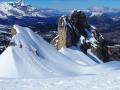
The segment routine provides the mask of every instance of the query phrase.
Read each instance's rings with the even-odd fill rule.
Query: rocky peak
[[[85,16],[84,12],[75,10],[75,11],[72,12],[71,15],[67,16],[63,16],[59,19],[58,26],[58,36],[54,39],[53,39],[52,43],[57,49],[61,49],[62,47],[66,47],[68,48],[74,46],[80,48],[80,49],[83,53],[87,54],[87,50],[90,49],[91,49],[92,52],[101,59],[104,60],[108,60],[107,46],[105,45],[105,41],[102,35],[98,32],[94,26],[90,25],[87,21],[86,14]],[[83,39],[80,38],[85,38]],[[82,42],[84,43],[81,43]]]

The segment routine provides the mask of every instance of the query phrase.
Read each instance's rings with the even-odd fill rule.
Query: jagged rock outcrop
[[[58,36],[56,37],[59,37],[55,39],[51,42],[55,45],[56,45],[55,43],[57,43],[57,46],[58,47],[54,46],[59,49],[63,47],[68,47],[77,45],[77,44],[79,40],[80,35],[84,35],[82,36],[87,37],[87,33],[85,32],[84,28],[88,28],[89,26],[87,22],[84,21],[88,21],[86,19],[86,17],[83,12],[79,11],[81,12],[74,11],[70,16],[63,16],[59,19],[58,26]]]
[[[63,16],[59,19],[58,26],[58,35],[53,39],[51,43],[58,49],[61,49],[62,47],[66,47],[68,48],[72,46],[80,47],[80,50],[84,52],[86,54],[85,52],[88,52],[84,50],[86,50],[90,48],[91,48],[91,51],[99,57],[97,58],[101,58],[100,59],[105,61],[106,62],[105,60],[108,60],[109,58],[107,45],[104,43],[106,43],[104,39],[100,33],[96,30],[96,28],[88,24],[86,16],[84,13],[85,12],[79,11],[75,11],[69,16]],[[81,37],[84,37],[84,39],[81,39]]]

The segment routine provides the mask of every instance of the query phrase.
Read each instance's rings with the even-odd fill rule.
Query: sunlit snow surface
[[[84,76],[76,77],[62,78],[46,79],[1,79],[0,82],[0,90],[120,90],[120,85],[119,87],[120,83],[120,73],[119,73],[120,71],[115,71],[117,72],[112,72],[108,74],[100,75],[94,75]]]
[[[74,48],[62,48],[59,52],[51,45],[45,41],[39,36],[33,32],[29,28],[23,27],[17,25],[13,25],[15,30],[16,28],[17,34],[12,37],[12,41],[16,42],[16,46],[9,46],[0,56],[0,86],[1,90],[67,90],[65,89],[72,90],[120,90],[119,86],[120,82],[119,83],[120,77],[120,62],[115,61],[107,63],[103,63],[98,59],[91,54],[90,52],[88,56],[87,56],[81,52]],[[22,45],[22,48],[19,47]]]

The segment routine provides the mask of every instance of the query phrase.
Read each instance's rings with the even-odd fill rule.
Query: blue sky
[[[92,7],[106,7],[115,8],[119,8],[120,10],[120,0],[26,0],[26,2],[34,6],[34,7],[41,8],[46,8],[61,9],[84,9]],[[4,1],[16,1],[14,0],[0,0],[1,2]]]

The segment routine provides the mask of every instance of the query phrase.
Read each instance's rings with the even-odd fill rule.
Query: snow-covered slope
[[[68,57],[72,59],[70,60],[74,60],[72,61],[79,63],[81,65],[94,65],[102,63],[102,61],[98,60],[94,59],[96,60],[93,60],[88,57],[83,53],[74,47],[70,48],[63,48],[58,51],[60,52],[66,56],[68,56]]]
[[[112,72],[108,74],[100,75],[93,75],[77,77],[60,78],[50,79],[1,79],[0,82],[0,89],[5,90],[120,90],[120,85],[119,87],[120,83],[120,73],[119,73],[120,71],[115,71],[117,72]]]
[[[17,34],[13,36],[12,41],[13,42],[15,42],[15,46],[9,46],[0,56],[0,77],[3,78],[47,78],[60,77],[77,76],[85,74],[87,75],[90,74],[98,74],[107,73],[113,70],[116,70],[120,68],[120,63],[118,62],[112,62],[104,64],[100,64],[98,63],[102,63],[97,60],[97,62],[91,59],[87,56],[85,55],[81,52],[75,51],[72,49],[64,49],[64,54],[63,54],[59,52],[52,46],[45,41],[40,37],[33,32],[28,28],[19,26],[18,25],[14,25],[14,29],[16,30]],[[70,52],[72,53],[67,53]]]

